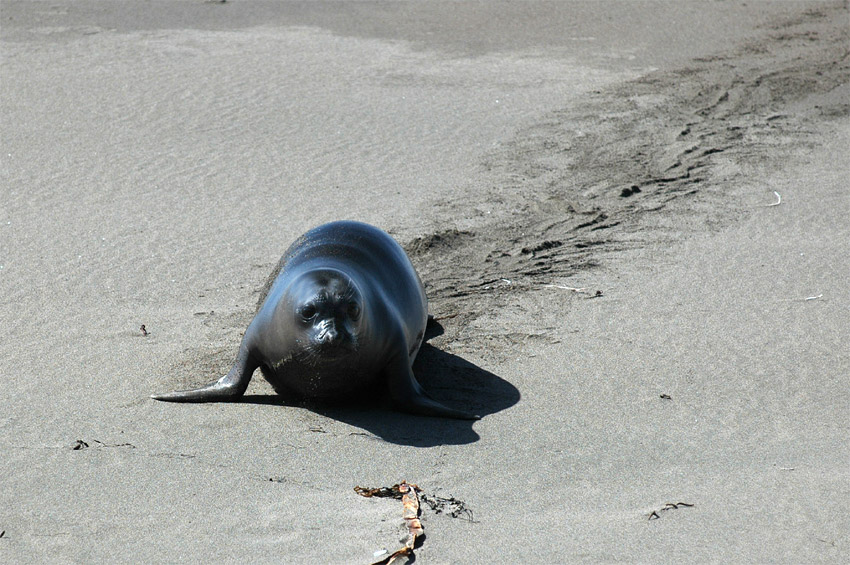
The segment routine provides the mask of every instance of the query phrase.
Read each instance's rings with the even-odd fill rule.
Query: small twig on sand
[[[668,503],[663,507],[659,509],[652,512],[649,516],[648,520],[656,520],[660,518],[662,513],[670,510],[677,509],[684,507],[692,507],[695,505],[690,503],[679,502],[677,503]]]
[[[778,192],[774,191],[773,192],[777,199],[776,202],[769,204],[765,205],[765,207],[771,207],[780,205],[781,201],[781,196]]]
[[[98,440],[91,440],[95,443],[99,444],[100,447],[127,447],[135,449],[137,447],[130,443],[111,444],[107,444]]]

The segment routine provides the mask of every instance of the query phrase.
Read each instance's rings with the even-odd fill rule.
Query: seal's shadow
[[[442,334],[444,329],[436,322],[429,320],[425,340],[414,363],[413,369],[417,379],[430,396],[448,406],[485,417],[514,405],[519,401],[521,395],[517,388],[502,378],[473,364],[458,356],[440,350],[428,344],[427,340]],[[473,428],[475,421],[418,416],[389,410],[380,404],[381,391],[375,391],[373,400],[367,399],[355,406],[334,406],[309,404],[309,408],[315,412],[365,430],[390,443],[420,447],[466,444],[476,442],[480,438]],[[252,396],[243,398],[243,402],[264,403],[265,397]],[[280,399],[265,399],[277,404]]]
[[[412,368],[417,379],[430,396],[448,406],[485,417],[514,405],[521,399],[518,389],[505,380],[458,356],[440,350],[426,342],[431,339],[442,334],[444,328],[437,322],[430,318],[426,331],[425,339]],[[450,444],[465,444],[477,441],[479,437],[473,428],[473,421],[418,416],[376,408],[370,409],[343,407],[316,407],[315,411],[368,431],[390,443],[422,447]]]

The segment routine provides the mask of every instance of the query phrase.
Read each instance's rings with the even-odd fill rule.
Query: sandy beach
[[[415,551],[416,563],[624,562],[843,563],[850,561],[850,252],[850,8],[846,1],[706,1],[432,2],[3,0],[0,9],[0,318],[0,563],[374,563],[400,547],[406,532],[400,500],[358,497],[354,487],[388,487],[407,480],[428,496],[459,500],[457,517],[422,504],[423,538]],[[156,402],[149,395],[211,382],[228,371],[267,277],[288,245],[307,229],[338,218],[365,221],[388,231],[405,249],[421,275],[436,321],[413,369],[425,389],[441,403],[483,415],[475,422],[419,417],[368,406],[308,405],[279,398],[257,372],[242,402],[187,405]]]

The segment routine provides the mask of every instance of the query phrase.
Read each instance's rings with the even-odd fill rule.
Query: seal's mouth
[[[354,344],[346,340],[347,341],[321,342],[314,345],[314,349],[321,359],[334,360],[350,355],[356,351]]]
[[[356,358],[358,354],[356,347],[352,344],[336,343],[324,343],[311,341],[300,353],[296,355],[296,359],[311,366],[315,366],[345,364],[352,364],[356,362]]]

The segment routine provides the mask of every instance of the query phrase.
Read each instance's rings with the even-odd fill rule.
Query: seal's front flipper
[[[151,395],[151,398],[162,401],[179,402],[203,402],[232,401],[242,396],[247,388],[254,371],[258,366],[252,362],[247,349],[243,346],[240,350],[234,365],[228,374],[217,381],[197,389]]]
[[[408,363],[408,358],[404,356],[393,360],[387,368],[387,383],[391,399],[394,405],[398,410],[420,415],[438,417],[469,420],[477,420],[481,417],[448,407],[430,398],[416,380]]]

